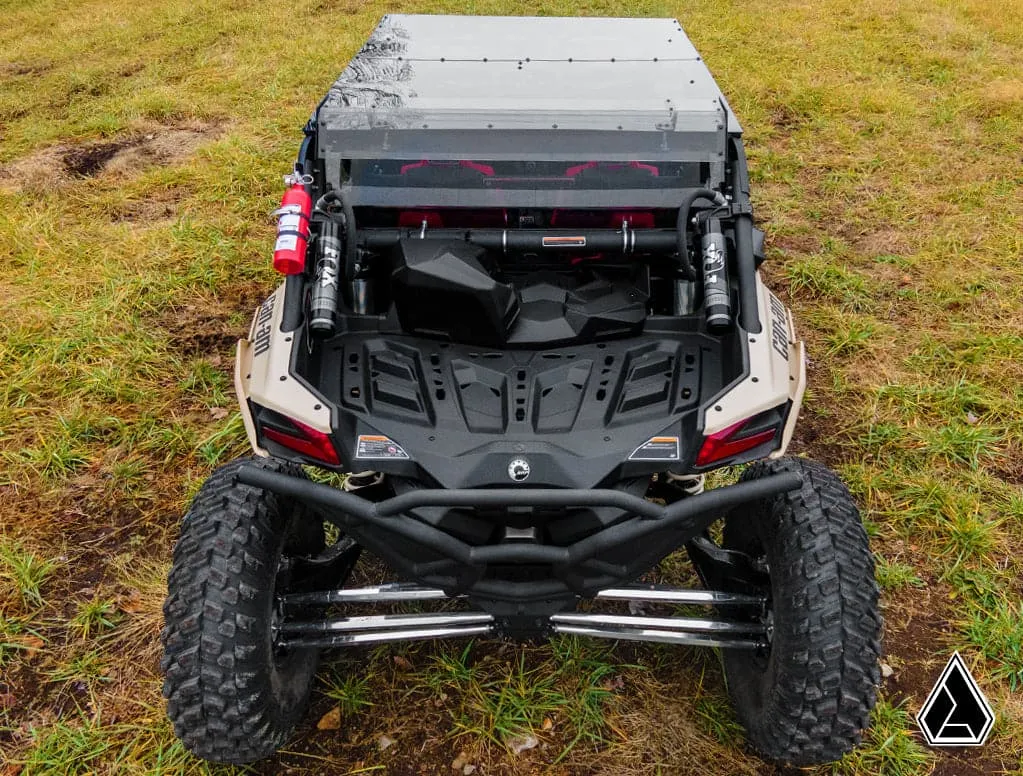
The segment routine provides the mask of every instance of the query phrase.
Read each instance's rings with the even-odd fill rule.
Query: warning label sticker
[[[655,461],[678,460],[680,456],[679,437],[669,436],[663,437],[654,437],[639,447],[630,455],[629,460],[644,460]]]
[[[294,214],[282,215],[278,223],[278,230],[283,232],[288,231],[298,231],[300,227],[300,214]]]
[[[358,438],[355,458],[360,459],[409,459],[408,455],[402,447],[388,437],[380,435],[360,435]]]
[[[274,251],[288,250],[297,250],[298,239],[296,235],[288,234],[283,234],[278,237],[276,241]]]
[[[542,239],[542,247],[586,247],[586,237],[581,235],[579,236],[544,236]]]

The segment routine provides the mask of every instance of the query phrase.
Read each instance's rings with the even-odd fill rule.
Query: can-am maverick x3
[[[857,509],[837,475],[810,460],[782,457],[792,436],[805,386],[804,353],[787,308],[759,279],[763,235],[753,227],[741,126],[677,20],[503,18],[386,15],[312,115],[281,210],[275,264],[287,277],[259,308],[237,352],[236,389],[254,457],[219,467],[199,491],[181,527],[165,607],[164,691],[176,733],[190,750],[209,760],[243,763],[267,756],[287,741],[304,709],[321,648],[462,636],[540,637],[562,634],[721,648],[728,689],[750,742],[770,760],[806,765],[839,758],[859,741],[875,699],[880,622],[872,558]],[[639,581],[666,556],[685,547],[704,589],[679,589]],[[344,586],[363,548],[384,561],[399,581],[371,587]],[[438,612],[365,614],[366,605],[459,599]],[[736,483],[703,492],[703,472],[753,461]],[[348,475],[340,486],[306,476],[304,466]],[[623,613],[612,601],[664,608],[660,615]],[[706,617],[679,616],[676,605],[705,605]]]

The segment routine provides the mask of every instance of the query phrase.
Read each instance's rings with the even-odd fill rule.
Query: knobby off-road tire
[[[275,581],[283,554],[316,553],[316,523],[291,501],[264,490],[240,484],[236,476],[242,463],[303,477],[300,467],[271,459],[251,458],[230,463],[216,470],[200,489],[183,521],[168,581],[168,596],[164,605],[163,658],[160,664],[165,676],[163,691],[174,730],[187,749],[206,760],[229,763],[247,763],[268,756],[287,741],[305,709],[318,661],[318,650],[293,650],[280,655],[271,647]],[[322,547],[322,527],[319,523],[319,543]]]
[[[725,650],[723,657],[726,679],[737,715],[751,744],[771,761],[801,766],[836,761],[860,742],[876,699],[881,628],[873,560],[860,515],[848,490],[832,471],[812,461],[791,458],[753,464],[741,475],[744,481],[790,470],[803,476],[802,488],[736,511],[725,520],[724,546],[766,560],[771,581],[769,626],[773,626],[768,654],[753,655],[743,650]]]

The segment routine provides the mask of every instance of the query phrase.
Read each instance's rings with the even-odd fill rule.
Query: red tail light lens
[[[703,467],[729,459],[742,453],[747,452],[773,439],[777,432],[777,427],[756,431],[743,435],[743,429],[755,419],[746,419],[713,434],[707,436],[698,454],[695,462],[697,467]]]
[[[264,425],[261,431],[264,437],[284,447],[308,458],[332,465],[340,465],[338,454],[328,434],[317,430],[295,420],[289,418],[288,422],[294,427],[294,431],[287,431],[281,428]]]

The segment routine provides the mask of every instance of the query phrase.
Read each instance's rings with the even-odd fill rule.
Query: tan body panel
[[[284,300],[284,283],[256,310],[248,337],[238,342],[235,366],[235,385],[248,438],[256,454],[266,456],[268,451],[258,446],[254,424],[248,405],[249,399],[259,405],[275,411],[324,433],[331,433],[330,410],[319,398],[289,373],[293,336],[280,330]]]
[[[805,349],[802,341],[797,339],[791,312],[764,284],[758,271],[757,276],[758,303],[763,331],[748,337],[750,371],[746,377],[705,410],[705,435],[711,435],[753,416],[791,400],[792,406],[783,433],[781,447],[770,456],[779,457],[784,454],[791,439],[802,402],[806,383]]]

